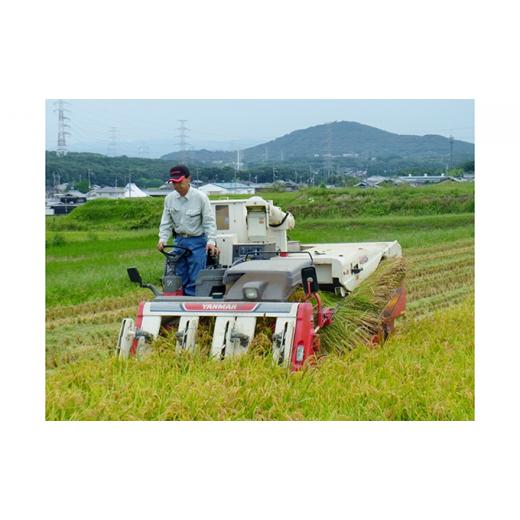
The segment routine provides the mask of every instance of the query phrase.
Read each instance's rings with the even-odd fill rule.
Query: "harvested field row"
[[[131,305],[114,310],[97,312],[92,314],[70,315],[72,316],[47,321],[46,326],[46,331],[52,331],[63,326],[87,324],[97,325],[104,324],[110,324],[121,321],[125,317],[134,315],[137,307],[136,305]]]
[[[473,258],[463,258],[461,259],[448,260],[447,262],[429,266],[428,268],[424,268],[421,266],[409,266],[407,279],[411,280],[417,277],[422,277],[431,276],[435,274],[442,273],[448,274],[449,272],[453,272],[466,267],[473,265]]]
[[[114,342],[119,329],[119,323],[114,323],[109,325],[105,324],[100,325],[90,324],[71,325],[63,326],[50,334],[47,334],[46,349],[46,365],[47,369],[51,369],[74,362],[81,359],[105,359],[113,356],[114,348]]]
[[[407,306],[407,315],[415,319],[421,318],[435,311],[457,305],[463,300],[474,292],[473,287],[466,285],[443,291],[437,294],[410,301]]]
[[[453,257],[458,257],[463,256],[469,254],[474,254],[474,245],[467,245],[454,248],[446,247],[443,249],[432,252],[427,255],[409,255],[405,252],[406,257],[410,262],[415,263],[419,263],[424,262],[428,260],[436,260],[440,258]]]
[[[448,249],[452,251],[468,247],[474,248],[474,238],[458,240],[448,243],[443,243],[428,247],[421,247],[407,248],[404,252],[405,258],[411,258],[415,259],[420,257],[427,256],[434,254],[438,252],[444,252]]]
[[[419,277],[408,280],[407,286],[408,296],[412,299],[419,297],[421,292],[430,290],[441,291],[448,287],[452,287],[455,285],[464,285],[473,284],[474,272],[473,266],[469,266],[445,275],[444,273],[439,273],[433,276]]]
[[[58,306],[53,307],[47,310],[46,315],[46,320],[52,320],[69,317],[72,315],[76,316],[80,315],[89,314],[111,310],[116,310],[137,304],[148,291],[144,290],[131,293],[124,296],[112,298],[105,298],[95,302],[90,302],[76,305]]]

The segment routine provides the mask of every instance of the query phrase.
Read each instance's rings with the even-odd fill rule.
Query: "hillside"
[[[445,157],[449,155],[450,146],[448,138],[438,135],[400,135],[356,122],[340,121],[315,126],[304,129],[297,130],[266,143],[243,150],[242,159],[248,162],[263,161],[266,157],[279,159],[282,155],[285,160],[298,158],[313,157],[317,154],[321,156],[329,153],[335,156],[350,154],[366,157],[378,157],[399,156],[408,158]],[[453,156],[460,159],[472,158],[474,153],[474,144],[454,139],[453,144]],[[212,160],[232,160],[234,152],[211,152],[201,150],[189,152],[192,158],[203,161],[208,160],[210,154]],[[179,159],[179,152],[174,152],[161,157],[165,159]]]

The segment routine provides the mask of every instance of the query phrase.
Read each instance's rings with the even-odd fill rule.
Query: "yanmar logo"
[[[207,312],[249,312],[254,311],[258,304],[254,303],[217,303],[210,302],[206,303],[187,303],[183,304],[184,311]]]

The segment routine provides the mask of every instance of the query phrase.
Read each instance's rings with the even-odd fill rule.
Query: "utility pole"
[[[236,161],[235,176],[235,186],[237,182],[237,178],[240,170],[240,150],[236,150],[237,157]]]
[[[131,198],[132,194],[132,185],[131,172],[130,167],[128,171],[128,175],[129,183],[128,181],[129,191],[129,198]]]
[[[325,167],[327,174],[327,179],[329,179],[332,169],[332,162],[331,139],[331,128],[330,123],[327,127],[327,141],[325,157]]]
[[[69,117],[64,114],[71,111],[64,106],[70,104],[61,99],[54,102],[54,112],[57,112],[58,116],[57,148],[56,149],[57,156],[65,156],[68,152],[66,140],[66,136],[72,135],[68,131],[70,128],[68,121],[70,121]]]
[[[179,140],[177,144],[178,144],[181,158],[181,162],[185,163],[187,159],[187,153],[186,153],[188,145],[187,144],[187,135],[188,129],[185,124],[188,120],[178,120],[179,124],[178,132],[179,132],[177,136]]]
[[[454,139],[452,135],[450,135],[449,140],[450,151],[449,162],[449,169],[451,170],[453,167],[453,143]]]

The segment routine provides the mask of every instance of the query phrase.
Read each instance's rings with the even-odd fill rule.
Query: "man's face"
[[[172,183],[174,188],[181,196],[185,196],[189,190],[190,186],[190,180],[185,178],[180,182],[176,183]]]

